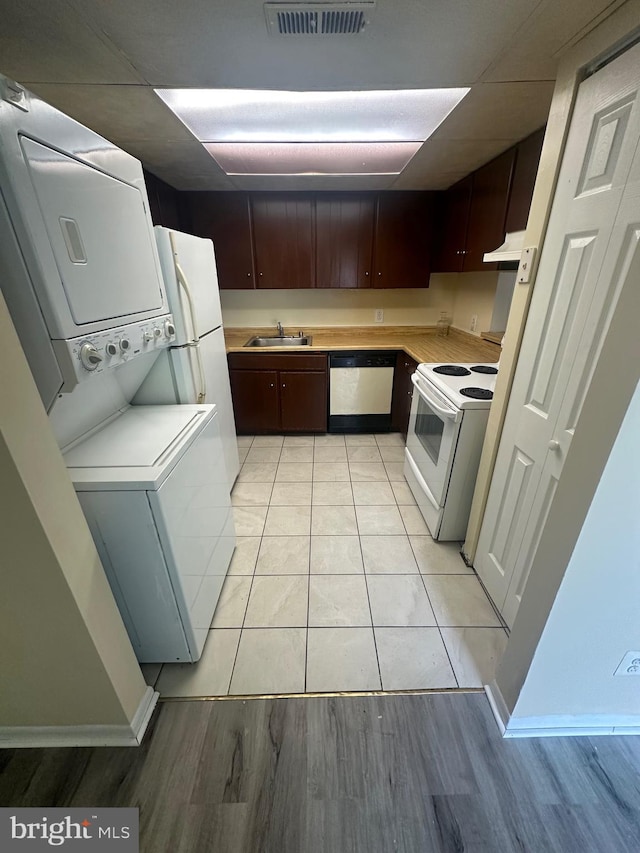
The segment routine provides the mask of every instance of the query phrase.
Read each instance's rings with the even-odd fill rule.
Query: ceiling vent
[[[308,36],[355,35],[361,32],[369,24],[376,5],[375,0],[371,2],[349,3],[265,3],[264,7],[268,30],[273,36]]]

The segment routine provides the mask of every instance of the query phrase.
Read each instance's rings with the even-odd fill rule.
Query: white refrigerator
[[[229,485],[233,485],[239,471],[239,460],[226,352],[214,251],[212,241],[158,226],[154,229],[169,305],[174,318],[176,334],[175,344],[159,357],[133,400],[133,404],[184,404],[213,403],[217,408]]]

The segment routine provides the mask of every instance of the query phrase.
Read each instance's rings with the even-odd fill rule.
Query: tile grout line
[[[241,625],[235,653],[228,684],[227,692],[226,696],[230,696],[231,686],[236,665],[243,632],[243,628]],[[262,537],[260,537],[260,542],[256,554],[256,558],[254,563],[253,572],[251,576],[252,579],[249,590],[249,594],[253,583],[253,577],[255,574],[257,562],[261,545]],[[255,437],[255,435],[247,450],[247,455],[253,444]],[[246,462],[246,461],[241,464],[239,475]],[[245,608],[245,616],[246,614],[246,608],[248,605],[249,595],[247,597],[247,604]],[[243,617],[243,624],[244,622],[244,615]]]
[[[240,647],[245,627],[246,617],[256,574],[258,561],[264,536],[264,530],[266,526],[266,521],[270,504],[267,507],[267,511],[260,536],[260,542],[252,575],[251,576],[251,581],[247,597],[247,601],[245,606],[239,638],[229,683],[229,690],[227,695],[231,695],[230,692]],[[276,473],[277,471],[277,467],[278,463],[276,463]],[[273,482],[275,484],[275,476]]]
[[[362,546],[361,537],[357,514],[354,506],[354,512],[356,520],[356,526],[358,533],[358,540],[363,566],[363,573],[365,580],[365,587],[367,594],[367,599],[371,621],[371,627],[374,644],[374,648],[376,656],[376,661],[381,690],[383,686],[379,656],[375,629],[373,623],[373,616],[368,586],[366,568]]]

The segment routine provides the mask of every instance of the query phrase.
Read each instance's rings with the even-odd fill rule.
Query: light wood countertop
[[[275,335],[275,328],[235,328],[225,329],[226,352],[267,353],[329,351],[359,349],[400,350],[406,353],[418,362],[456,362],[460,363],[481,362],[496,362],[500,355],[500,346],[459,330],[451,329],[447,337],[438,337],[436,327],[398,326],[380,327],[306,327],[302,330],[313,338],[311,346],[297,348],[285,347],[245,348],[244,344],[255,335]],[[287,327],[284,334],[298,334],[298,328]]]

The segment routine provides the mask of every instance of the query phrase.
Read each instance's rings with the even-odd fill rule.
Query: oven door
[[[425,379],[415,372],[411,379],[415,387],[412,404],[407,440],[407,449],[433,497],[440,507],[443,504],[457,442],[463,412],[455,407],[448,401]]]

